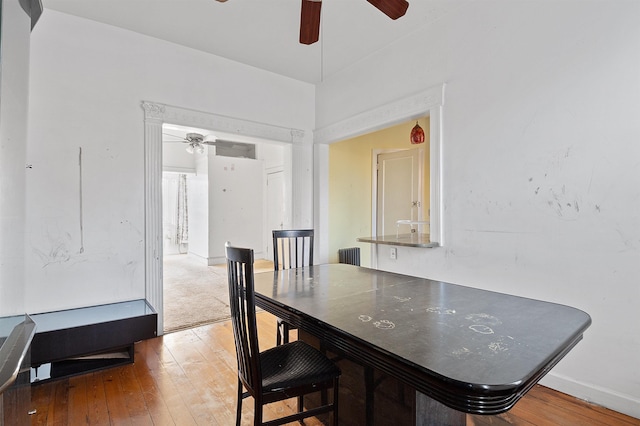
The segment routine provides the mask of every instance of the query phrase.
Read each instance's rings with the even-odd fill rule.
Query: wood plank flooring
[[[135,344],[135,363],[102,371],[32,386],[32,407],[37,412],[31,416],[32,425],[234,425],[235,419],[237,381],[235,351],[230,323],[226,321],[185,330]],[[467,416],[467,423],[474,426],[497,425],[545,426],[550,425],[601,425],[640,426],[639,420],[590,404],[541,386],[536,386],[510,411],[498,416]],[[275,343],[275,317],[263,311],[258,317],[262,351]],[[265,418],[269,420],[291,414],[295,408],[295,399],[284,402],[272,404],[265,408]],[[249,397],[243,404],[242,425],[251,425],[253,420],[253,401]],[[307,425],[321,425],[319,419],[306,420]]]

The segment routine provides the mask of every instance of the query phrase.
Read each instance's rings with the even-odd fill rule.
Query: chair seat
[[[324,355],[313,347],[302,341],[297,341],[278,346],[260,353],[260,359],[263,378],[262,384],[265,391],[276,391],[280,389],[294,387],[307,384],[311,382],[318,383],[329,381],[340,375],[340,369]]]

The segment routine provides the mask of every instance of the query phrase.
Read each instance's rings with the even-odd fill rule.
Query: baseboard
[[[594,404],[640,419],[640,400],[624,394],[619,393],[609,389],[577,381],[558,374],[548,373],[540,382],[540,384]]]
[[[209,257],[207,260],[207,264],[208,266],[212,266],[226,264],[226,257],[224,256],[221,257],[219,256],[215,257]]]

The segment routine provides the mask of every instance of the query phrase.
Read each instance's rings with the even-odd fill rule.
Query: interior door
[[[273,256],[272,230],[283,229],[286,218],[286,211],[284,191],[284,174],[282,171],[267,173],[267,226],[265,231],[266,249],[266,253],[265,258],[271,260]]]
[[[377,164],[377,193],[376,232],[377,236],[388,235],[396,235],[397,227],[396,220],[421,220],[421,198],[419,149],[409,149],[400,151],[379,154]],[[409,233],[410,229],[400,229],[400,233]]]

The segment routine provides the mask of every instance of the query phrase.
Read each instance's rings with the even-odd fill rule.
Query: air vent
[[[256,153],[255,144],[249,144],[232,142],[220,141],[215,141],[215,151],[217,156],[221,156],[239,158],[243,158],[256,159]]]

